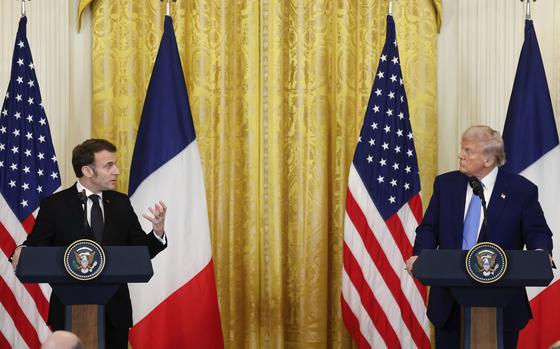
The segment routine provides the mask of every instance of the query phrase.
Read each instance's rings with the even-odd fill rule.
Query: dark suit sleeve
[[[417,227],[415,241],[413,249],[413,255],[419,255],[423,249],[436,249],[439,244],[439,226],[440,204],[440,193],[438,177],[435,178],[433,193],[421,224]]]
[[[552,251],[552,234],[546,222],[542,208],[538,200],[538,188],[532,184],[531,186],[528,198],[524,206],[522,216],[522,229],[526,246],[528,250],[542,249],[547,250],[551,255]]]
[[[155,236],[153,231],[146,235],[141,226],[139,222],[138,217],[135,212],[129,200],[127,200],[128,207],[129,237],[129,243],[133,245],[147,245],[149,252],[151,258],[155,257],[156,255],[167,247],[167,239],[165,244],[161,243]]]

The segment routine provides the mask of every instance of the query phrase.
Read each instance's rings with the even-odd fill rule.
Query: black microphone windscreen
[[[85,203],[87,202],[87,197],[85,189],[84,189],[80,192],[78,192],[78,197],[83,205]]]
[[[473,190],[473,193],[478,196],[481,196],[482,192],[483,194],[483,189],[482,184],[478,178],[474,176],[472,176],[468,178],[468,180],[469,184]]]

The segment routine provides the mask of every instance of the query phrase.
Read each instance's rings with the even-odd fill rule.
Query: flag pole
[[[166,0],[166,15],[169,16],[170,16],[170,0]],[[177,2],[177,0],[173,0],[173,2]],[[160,0],[160,2],[162,2],[165,0]]]
[[[526,1],[526,14],[525,18],[528,20],[531,20],[531,14],[530,1],[532,0],[521,0],[519,1],[524,2]],[[537,0],[533,0],[534,3]]]
[[[31,1],[29,0],[21,0],[21,17],[25,17],[26,15],[26,10],[25,1]]]
[[[393,0],[389,0],[389,2],[388,15],[392,16],[392,12]]]

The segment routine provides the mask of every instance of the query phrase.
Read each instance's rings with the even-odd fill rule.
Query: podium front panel
[[[68,275],[64,267],[63,260],[66,247],[26,247],[22,249],[16,275],[20,281],[25,283],[80,284],[128,283],[147,282],[153,276],[153,270],[148,250],[146,246],[102,246],[106,256],[106,263],[105,268],[101,275],[93,280],[87,281],[77,280]]]
[[[511,250],[505,251],[507,256],[508,264],[507,270],[504,276],[496,282],[491,284],[484,284],[476,282],[467,274],[465,264],[465,259],[467,251],[459,250],[423,250],[414,265],[413,274],[425,285],[435,286],[478,287],[482,288],[489,287],[514,287],[537,286],[547,286],[551,281],[553,277],[552,271],[548,254],[544,251],[531,251]]]

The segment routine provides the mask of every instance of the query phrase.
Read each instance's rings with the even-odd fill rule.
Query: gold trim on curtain
[[[78,33],[81,29],[81,26],[82,16],[85,9],[89,6],[90,6],[93,1],[96,1],[94,0],[80,0],[78,10],[78,16],[77,14],[78,20]]]
[[[218,292],[226,348],[350,348],[352,343],[342,323],[340,307],[340,290],[343,228],[347,177],[385,36],[387,1],[277,0],[180,0],[172,5],[172,14],[204,168]],[[133,1],[82,0],[80,10],[91,4],[93,17],[93,136],[107,138],[117,145],[121,175],[117,187],[122,191],[127,191],[129,166],[146,89],[162,33],[165,5],[158,0]],[[409,0],[395,2],[394,12],[402,66],[419,160],[424,198],[429,197],[437,166],[436,75],[437,34],[440,21],[441,2],[429,0]]]

